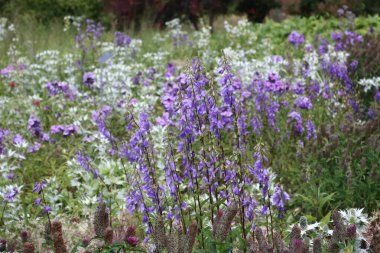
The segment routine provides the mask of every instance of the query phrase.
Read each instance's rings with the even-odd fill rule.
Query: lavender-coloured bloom
[[[0,75],[7,76],[13,71],[15,71],[15,69],[16,69],[14,65],[9,65],[5,68],[0,70]]]
[[[328,51],[328,47],[329,43],[328,42],[325,38],[320,38],[322,39],[319,39],[320,44],[318,48],[318,53],[321,55],[323,55],[327,53]]]
[[[294,84],[292,88],[294,93],[299,95],[303,94],[305,89],[303,84],[301,82],[298,82],[294,83]]]
[[[90,157],[84,156],[79,152],[78,151],[76,156],[77,160],[81,167],[85,169],[85,171],[89,171],[91,170],[90,165]]]
[[[344,64],[337,63],[333,62],[334,63],[329,63],[327,66],[327,71],[334,81],[335,80],[341,80],[345,86],[347,90],[350,90],[352,86],[352,83],[349,77],[348,72],[347,66]]]
[[[34,189],[32,191],[33,193],[37,192],[39,194],[43,191],[44,187],[45,189],[47,185],[47,181],[44,179],[34,185]]]
[[[144,112],[143,111],[140,115],[140,121],[139,125],[142,132],[144,133],[148,131],[149,131],[150,125],[149,121],[148,120],[148,115]]]
[[[85,136],[83,139],[84,142],[89,143],[93,142],[95,139],[95,137],[91,135],[87,135],[89,136]]]
[[[3,198],[5,202],[13,202],[15,197],[19,194],[19,191],[17,187],[12,187],[12,188],[5,192]]]
[[[4,141],[6,137],[10,134],[10,131],[8,129],[4,129],[0,128],[0,142]]]
[[[299,33],[296,31],[292,31],[288,37],[288,41],[292,44],[295,45],[296,49],[300,48],[299,47],[299,45],[303,44],[305,41],[304,35]]]
[[[276,92],[280,94],[282,94],[288,90],[289,88],[289,87],[288,83],[285,83],[281,81],[281,79],[279,75],[275,73],[271,73],[268,75],[268,79],[264,82],[264,85],[268,91]]]
[[[42,133],[41,138],[40,136],[41,141],[45,142],[49,142],[50,141],[50,137],[49,134],[46,133]]]
[[[51,126],[51,133],[54,134],[58,134],[60,133],[65,137],[77,134],[79,132],[79,128],[75,125],[73,124],[69,124],[71,125],[55,125]]]
[[[74,91],[70,89],[68,84],[64,82],[61,82],[55,81],[53,82],[48,82],[46,86],[46,88],[49,92],[51,96],[55,96],[59,94],[57,93],[63,93],[65,97],[71,100],[73,100],[75,97]]]
[[[50,94],[50,95],[55,96],[58,94],[58,82],[56,81],[52,82],[48,82],[46,86],[46,88]]]
[[[39,198],[34,201],[34,205],[38,205],[42,202],[42,198]]]
[[[313,51],[314,47],[312,44],[306,44],[305,47],[306,52],[309,53]]]
[[[57,134],[61,132],[62,130],[62,126],[60,125],[54,125],[52,126],[51,127],[51,133],[53,134]]]
[[[314,125],[314,124],[310,118],[307,122],[306,127],[308,132],[307,137],[308,140],[312,139],[316,139],[317,137],[316,133],[316,129]]]
[[[165,74],[165,77],[168,78],[175,75],[176,69],[173,63],[169,63],[167,66]]]
[[[13,137],[13,139],[12,140],[15,145],[22,145],[27,142],[26,141],[22,136],[23,135],[17,134]]]
[[[78,151],[76,154],[76,157],[77,161],[82,168],[89,172],[93,174],[94,179],[97,179],[100,175],[99,171],[92,169],[90,163],[90,157],[82,155],[81,152]]]
[[[10,173],[6,174],[5,178],[9,180],[14,180],[16,177],[17,176],[13,173]]]
[[[376,90],[374,94],[374,99],[377,103],[378,102],[380,101],[380,91],[378,90]]]
[[[355,71],[357,68],[359,63],[358,60],[354,60],[350,63],[350,67],[352,71]]]
[[[163,113],[162,117],[157,117],[156,120],[156,124],[162,126],[166,126],[170,124],[169,114],[170,113],[166,112],[164,113]]]
[[[288,114],[288,122],[295,121],[294,125],[293,126],[294,132],[299,135],[303,134],[304,130],[303,126],[302,125],[302,118],[300,113],[294,111]]]
[[[302,109],[310,110],[313,106],[309,98],[305,96],[300,96],[302,97],[297,97],[296,101],[295,102],[296,106]]]
[[[288,123],[289,122],[292,120],[296,121],[297,122],[301,122],[302,124],[302,118],[301,114],[295,111],[292,112],[291,112],[287,115],[288,119]]]
[[[337,12],[338,16],[342,17],[344,15],[345,11],[344,9],[340,8],[339,8]]]
[[[84,73],[83,77],[83,81],[84,85],[88,87],[93,88],[94,83],[96,82],[96,78],[94,73],[92,72],[88,72]]]
[[[34,143],[33,145],[28,147],[28,152],[30,153],[34,153],[38,151],[41,147],[41,144],[38,142],[34,142]]]
[[[3,143],[5,139],[10,133],[10,131],[9,130],[0,128],[0,154],[3,154],[5,152],[5,148],[6,148],[4,143]]]
[[[289,200],[290,198],[289,194],[283,190],[281,186],[279,185],[278,184],[275,188],[273,195],[271,199],[271,203],[275,206],[277,207],[279,214],[279,218],[283,218],[284,217],[285,207],[284,209],[285,202]]]
[[[143,74],[141,74],[143,73],[139,71],[136,75],[131,78],[132,83],[135,85],[139,85],[140,83],[140,79],[141,79]]]
[[[36,115],[31,115],[28,120],[28,124],[27,128],[33,136],[37,137],[41,137],[42,133],[41,122],[38,117],[34,116]]]
[[[46,205],[43,207],[43,212],[45,213],[49,213],[53,210],[52,209],[50,206]]]
[[[271,200],[271,203],[275,206],[280,207],[284,207],[285,201],[288,201],[290,198],[289,194],[284,191],[280,185],[277,185],[275,188],[275,190]]]
[[[263,205],[263,206],[260,212],[262,215],[268,215],[269,214],[269,210],[267,205]]]
[[[125,36],[122,32],[118,32],[118,31],[114,33],[115,41],[116,46],[118,47],[122,47],[129,46],[132,41],[131,38],[129,38],[126,34]]]
[[[374,112],[371,107],[370,109],[369,107],[367,114],[370,120],[371,118],[373,120],[375,116]]]
[[[154,77],[157,72],[155,69],[156,68],[150,67],[152,68],[149,68],[147,75],[148,79],[153,80],[154,80]]]
[[[303,123],[297,122],[294,124],[294,130],[296,134],[301,135],[302,135],[304,131],[304,128],[302,124]]]

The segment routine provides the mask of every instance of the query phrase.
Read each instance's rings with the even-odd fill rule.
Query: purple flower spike
[[[299,33],[296,31],[292,31],[288,37],[288,41],[292,44],[295,45],[296,49],[300,48],[299,47],[299,45],[303,44],[305,41],[304,35]]]

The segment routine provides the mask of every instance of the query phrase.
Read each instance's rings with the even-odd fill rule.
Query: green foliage
[[[356,71],[355,78],[359,80],[363,78],[369,78],[373,77],[380,76],[380,63],[379,65],[380,57],[380,35],[373,33],[371,34],[367,34],[364,38],[364,43],[361,45],[349,48],[350,58],[352,60],[358,60],[359,64],[358,67],[358,71]]]
[[[378,198],[380,194],[379,188],[375,186],[379,180],[380,170],[378,155],[378,137],[379,125],[376,119],[361,126],[355,125],[348,120],[341,123],[337,122],[336,125],[326,126],[322,125],[318,136],[318,140],[305,151],[305,164],[308,164],[307,170],[303,164],[293,164],[293,169],[295,173],[290,175],[303,174],[305,180],[297,181],[293,181],[291,188],[298,187],[303,193],[299,195],[295,202],[302,206],[305,213],[310,213],[319,218],[326,213],[326,211],[332,207],[361,207],[365,206],[365,211],[369,213],[380,208],[380,203]],[[372,107],[376,115],[380,115],[378,107]],[[285,179],[289,176],[281,174]]]
[[[6,16],[15,18],[19,15],[35,17],[38,20],[46,23],[58,18],[60,19],[67,15],[82,16],[82,15],[93,19],[99,19],[99,15],[102,13],[103,7],[103,0],[5,0],[4,2],[2,1],[4,13]]]

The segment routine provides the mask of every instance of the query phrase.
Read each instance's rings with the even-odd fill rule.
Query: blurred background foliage
[[[55,20],[61,20],[65,16],[83,16],[95,20],[100,21],[110,27],[115,25],[118,28],[132,28],[139,30],[142,22],[152,26],[161,28],[165,22],[175,18],[180,18],[187,19],[197,28],[198,19],[205,18],[211,25],[217,16],[228,14],[246,15],[250,21],[257,22],[263,22],[267,16],[279,22],[289,15],[311,16],[309,15],[326,16],[336,15],[337,9],[346,4],[356,15],[371,15],[380,13],[380,1],[376,0],[239,0],[235,1],[229,0],[113,0],[0,0],[0,15],[8,18],[14,20],[26,17],[28,19],[32,18],[42,23],[50,23]]]

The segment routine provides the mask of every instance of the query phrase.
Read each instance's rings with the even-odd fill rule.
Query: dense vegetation
[[[13,24],[5,19],[0,20],[0,116],[0,156],[1,186],[0,247],[1,251],[46,252],[133,252],[379,252],[380,216],[380,162],[379,158],[380,126],[380,74],[378,65],[380,16],[356,17],[344,7],[338,11],[338,18],[290,18],[281,23],[252,24],[242,19],[235,24],[225,23],[223,30],[212,34],[209,27],[204,26],[198,31],[192,31],[177,20],[169,21],[166,32],[146,31],[133,38],[122,32],[107,30],[99,23],[75,17],[47,25],[19,20]]]

